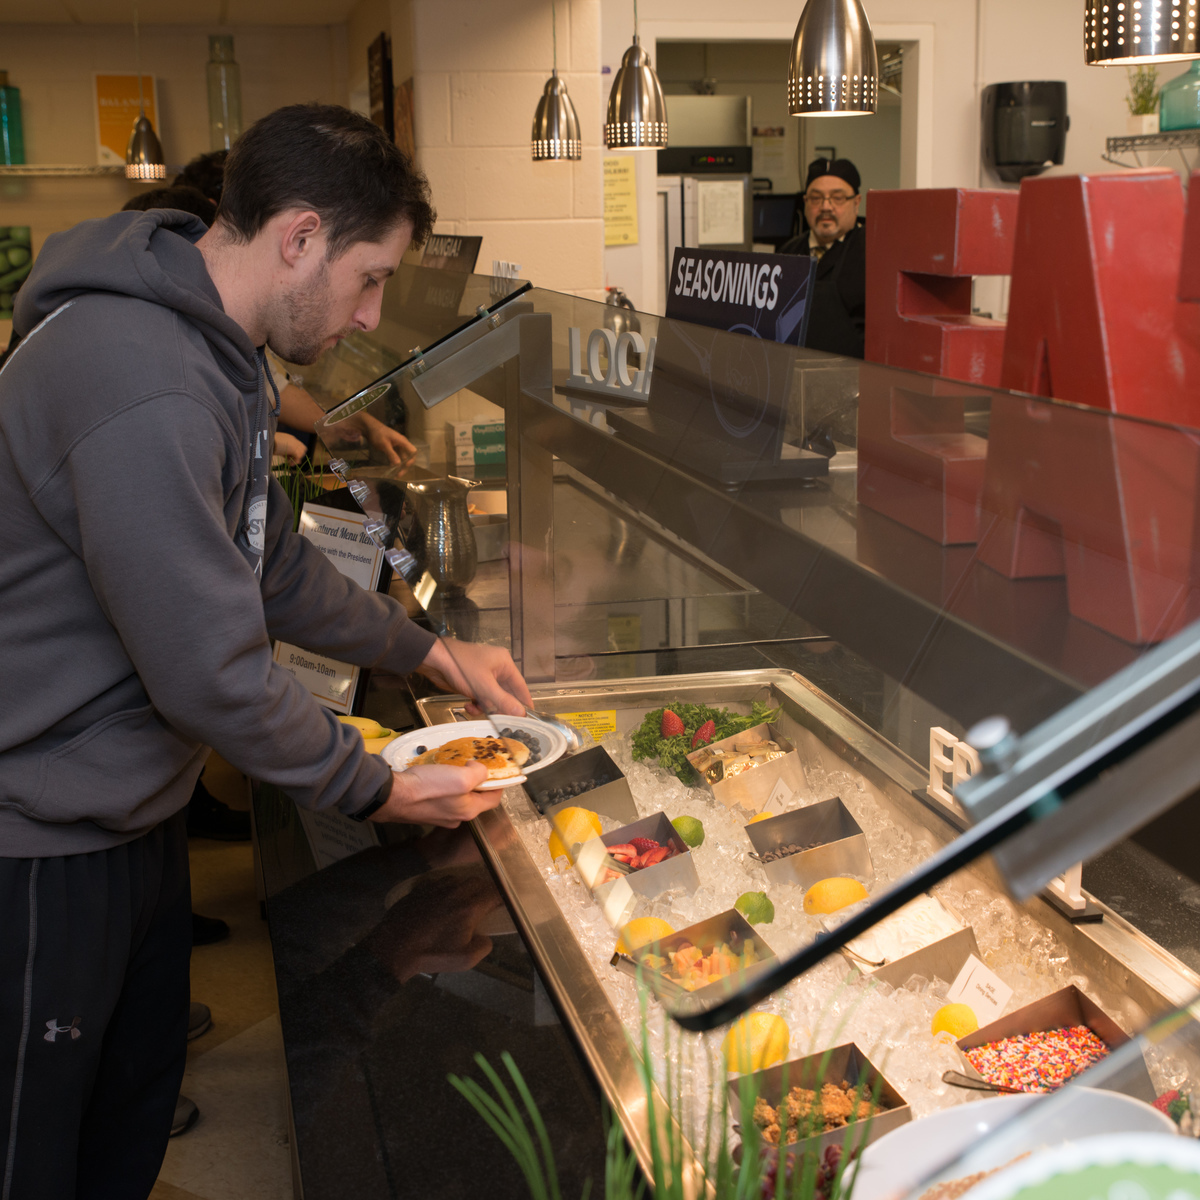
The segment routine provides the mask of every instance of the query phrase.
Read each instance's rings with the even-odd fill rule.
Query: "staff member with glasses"
[[[806,342],[808,347],[849,357],[864,358],[865,301],[865,222],[859,215],[861,179],[851,160],[818,158],[809,165],[803,200],[806,229],[779,249],[781,253],[807,254],[819,260]]]

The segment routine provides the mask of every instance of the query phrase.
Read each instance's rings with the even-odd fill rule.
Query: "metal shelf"
[[[1106,140],[1106,151],[1102,157],[1108,162],[1123,168],[1132,169],[1161,165],[1164,158],[1178,152],[1186,176],[1200,165],[1200,129],[1147,134],[1111,137]],[[1132,156],[1132,161],[1122,158],[1122,154]]]
[[[24,165],[0,165],[0,178],[56,177],[61,178],[75,178],[124,177],[124,164],[106,165],[48,164],[26,164]],[[167,165],[167,175],[178,173],[179,168]],[[161,181],[142,181],[156,183]]]

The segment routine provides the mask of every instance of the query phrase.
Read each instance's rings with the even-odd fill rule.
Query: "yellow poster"
[[[635,155],[621,156],[605,156],[604,161],[604,214],[606,246],[631,245],[638,243],[638,226]]]
[[[136,74],[98,74],[94,74],[95,88],[97,139],[97,162],[102,165],[118,165],[124,163],[128,141],[139,112],[139,97],[138,78]],[[161,138],[161,131],[157,113],[155,76],[147,74],[142,76],[145,114]]]

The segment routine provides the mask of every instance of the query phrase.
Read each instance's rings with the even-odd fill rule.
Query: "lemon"
[[[673,819],[672,825],[688,847],[695,848],[703,844],[705,837],[704,827],[699,819],[686,815]]]
[[[956,1041],[976,1031],[979,1027],[977,1016],[971,1007],[962,1003],[951,1003],[940,1008],[934,1015],[931,1026],[931,1032],[936,1039]]]
[[[338,718],[341,723],[346,724],[358,729],[364,739],[373,739],[389,735],[392,731],[384,729],[377,720],[341,714]]]
[[[559,811],[551,818],[552,830],[549,840],[549,850],[552,860],[564,855],[573,862],[569,850],[572,845],[585,842],[601,834],[601,823],[596,813],[580,807],[569,807]]]
[[[747,823],[747,825],[752,824],[773,818],[776,814],[764,811],[754,816]]]
[[[835,877],[822,880],[816,883],[806,892],[803,903],[804,911],[809,914],[829,914],[854,903],[868,898],[868,892],[861,882],[853,878]]]
[[[733,1024],[723,1040],[721,1048],[725,1060],[727,1071],[745,1074],[765,1069],[786,1059],[789,1050],[790,1032],[787,1024],[780,1016],[764,1013],[751,1013]]]
[[[665,920],[652,917],[640,917],[632,920],[623,927],[615,948],[617,953],[630,954],[634,951],[650,943],[672,935],[676,932]]]
[[[760,891],[744,893],[737,898],[734,906],[746,919],[752,925],[773,922],[775,915],[774,905],[767,895]]]

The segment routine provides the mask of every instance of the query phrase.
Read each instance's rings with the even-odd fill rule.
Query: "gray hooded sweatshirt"
[[[280,786],[305,806],[356,814],[373,802],[392,777],[387,766],[271,658],[272,637],[348,662],[409,672],[425,658],[435,638],[410,623],[398,603],[347,581],[312,544],[292,532],[292,510],[280,486],[265,474],[275,400],[264,388],[260,355],[245,332],[226,313],[195,243],[205,231],[201,221],[177,212],[156,210],[89,221],[48,239],[18,297],[13,325],[23,339],[0,374],[0,857],[52,856],[101,850],[141,835],[186,805],[210,746],[248,775]]]

